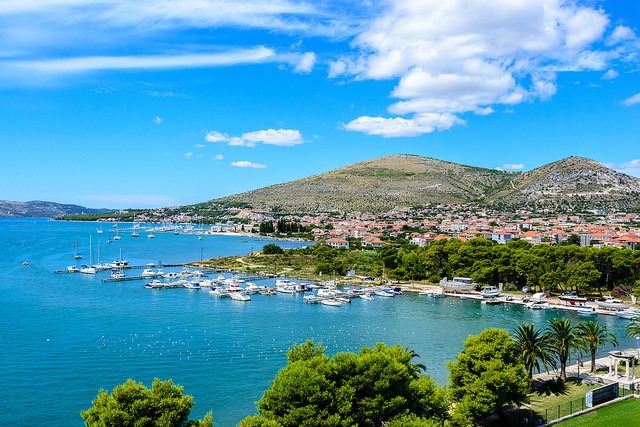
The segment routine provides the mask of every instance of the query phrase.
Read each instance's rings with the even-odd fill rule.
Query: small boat
[[[145,288],[156,289],[160,289],[165,287],[165,283],[161,282],[160,281],[156,279],[151,282],[148,283],[143,286]]]
[[[230,292],[229,294],[230,298],[237,301],[241,301],[246,302],[251,300],[251,297],[244,292]]]
[[[182,285],[183,285],[183,287],[189,290],[197,290],[201,289],[201,287],[199,282],[196,282],[184,281]]]
[[[213,295],[219,298],[229,297],[231,295],[230,294],[226,289],[218,287],[219,288],[212,288],[209,292],[209,294]]]
[[[151,238],[155,238],[155,235],[153,234],[148,234],[148,236],[147,237],[151,239]]]
[[[369,293],[363,293],[359,295],[359,298],[366,300],[372,300],[374,299],[372,295]]]
[[[640,318],[640,312],[637,311],[632,309],[628,309],[626,310],[622,310],[615,313],[617,317],[619,317],[623,319],[631,320],[635,319]]]
[[[78,273],[81,271],[75,266],[68,266],[67,268],[67,272],[70,273]]]
[[[373,293],[377,296],[386,297],[394,297],[396,296],[394,292],[384,289],[382,290],[378,290]]]
[[[426,290],[428,291],[423,291],[418,294],[421,295],[425,295],[432,298],[445,298],[446,296],[446,294],[442,292],[438,292],[433,290]]]
[[[500,289],[494,286],[483,286],[480,291],[481,296],[484,298],[494,298],[500,295],[501,291]]]
[[[111,274],[111,278],[116,279],[121,279],[125,277],[125,275],[122,269],[118,270],[113,270]]]
[[[134,237],[139,237],[139,233],[137,231],[133,231],[131,236]]]
[[[482,304],[491,305],[496,305],[501,304],[505,301],[503,299],[497,298],[487,298],[482,300]]]
[[[343,304],[342,302],[335,299],[323,299],[319,302],[323,305],[330,306],[342,306]]]
[[[29,266],[30,264],[30,262],[29,261],[25,261],[20,265],[25,266]]]
[[[153,269],[148,268],[142,271],[144,272],[141,273],[141,277],[146,278],[152,278],[157,276],[157,273],[152,270]]]
[[[558,298],[563,301],[564,301],[569,305],[574,305],[576,304],[580,305],[588,300],[587,299],[586,297],[579,297],[576,291],[564,291]]]

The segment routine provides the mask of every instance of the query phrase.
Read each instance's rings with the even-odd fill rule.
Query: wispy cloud
[[[251,168],[262,169],[266,168],[266,165],[257,163],[255,163],[248,161],[236,161],[229,164],[234,167],[245,168]]]
[[[157,116],[156,116],[151,120],[157,125],[158,125],[162,123],[162,121],[161,117]]]
[[[80,198],[89,202],[88,204],[96,207],[119,208],[150,208],[167,206],[171,206],[177,204],[178,200],[172,196],[152,194],[99,194],[97,195],[89,195],[79,196]]]
[[[225,157],[221,154],[218,154],[211,159],[213,160],[223,160],[224,158]]]
[[[607,167],[615,170],[619,172],[624,173],[631,176],[640,177],[640,159],[635,159],[628,162],[619,164],[613,163],[602,163]]]
[[[172,55],[140,56],[96,56],[38,60],[16,61],[7,61],[2,64],[12,69],[31,71],[49,74],[59,74],[78,73],[102,70],[162,69],[208,67],[215,67],[264,62],[275,56],[273,51],[264,47],[257,47],[252,49],[244,49],[219,53]]]
[[[187,159],[191,159],[194,155],[194,153],[192,152],[188,152],[184,154],[184,157]]]
[[[622,101],[622,105],[627,106],[633,106],[640,103],[640,93],[638,93]]]
[[[617,71],[613,69],[609,69],[602,75],[601,79],[606,80],[611,80],[616,79],[619,75],[618,71]]]
[[[204,139],[208,142],[220,142],[225,143],[231,146],[255,147],[259,143],[270,145],[281,146],[285,147],[299,145],[305,143],[299,130],[291,129],[268,129],[249,132],[243,134],[239,137],[230,136],[217,131],[212,131],[208,132]]]
[[[524,164],[518,164],[506,163],[501,166],[495,168],[498,170],[507,171],[516,171],[523,170],[524,168]]]
[[[480,114],[493,112],[496,105],[508,109],[517,104],[549,99],[557,93],[557,73],[568,71],[605,71],[619,56],[624,44],[635,38],[635,32],[629,27],[610,28],[610,19],[602,8],[583,2],[524,0],[513,2],[494,0],[443,1],[439,0],[393,0],[388,3],[389,7],[355,38],[352,44],[356,50],[333,61],[330,66],[329,76],[363,80],[399,79],[390,95],[399,100],[388,107],[388,117],[363,116],[350,122],[344,129],[385,136],[415,136],[450,127],[421,124],[421,117],[426,114],[438,116],[449,114],[457,118],[466,113]],[[447,120],[451,126],[465,123],[460,120]],[[611,78],[614,73],[610,72],[604,75]]]

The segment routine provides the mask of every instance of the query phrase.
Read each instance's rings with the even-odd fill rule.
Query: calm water
[[[256,413],[255,404],[285,361],[288,346],[312,337],[323,342],[330,354],[341,351],[355,351],[382,341],[416,350],[429,375],[442,384],[447,382],[446,362],[462,349],[463,339],[488,327],[513,328],[518,321],[541,324],[560,314],[583,321],[572,313],[528,310],[518,306],[488,306],[469,300],[427,298],[414,295],[365,301],[359,299],[344,308],[305,304],[300,296],[253,296],[249,303],[218,299],[203,291],[191,292],[184,289],[152,290],[142,288],[143,282],[101,283],[100,278],[108,275],[53,274],[53,270],[72,266],[76,240],[84,258],[77,263],[88,262],[90,234],[93,242],[93,256],[97,256],[99,244],[101,262],[114,261],[123,251],[123,257],[136,266],[152,262],[177,263],[228,255],[242,255],[261,248],[268,240],[229,236],[193,236],[156,233],[156,239],[134,238],[122,232],[122,240],[107,244],[108,229],[105,224],[103,234],[96,234],[96,224],[13,219],[0,221],[0,425],[28,425],[33,424],[83,426],[79,412],[88,408],[100,388],[110,390],[130,377],[150,387],[153,378],[172,379],[196,399],[190,418],[198,418],[213,409],[215,426],[235,426],[244,416]],[[608,316],[600,318],[618,338],[622,346],[633,347],[637,344],[623,337],[626,321]],[[282,246],[300,246],[296,243],[277,242]],[[28,268],[20,265],[25,259],[32,263]]]

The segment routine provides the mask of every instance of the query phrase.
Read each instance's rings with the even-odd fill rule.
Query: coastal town
[[[378,248],[388,243],[389,239],[404,238],[414,245],[421,247],[438,240],[455,238],[466,241],[476,237],[482,237],[503,244],[515,239],[524,240],[532,244],[556,244],[573,237],[581,246],[635,248],[640,242],[640,213],[606,212],[598,210],[577,214],[556,214],[549,212],[532,212],[528,211],[504,212],[468,205],[438,205],[430,208],[397,210],[381,214],[359,213],[347,213],[304,215],[277,215],[238,209],[231,217],[211,225],[202,225],[205,217],[187,212],[166,216],[163,208],[139,214],[136,218],[142,222],[161,222],[173,224],[189,224],[191,228],[218,233],[260,233],[260,224],[284,221],[296,224],[309,231],[309,236],[316,242],[323,242],[332,247],[347,248],[354,241],[365,247]],[[286,237],[288,233],[266,233]]]

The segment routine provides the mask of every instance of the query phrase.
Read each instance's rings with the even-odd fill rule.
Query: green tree
[[[518,324],[513,337],[520,361],[523,363],[528,372],[530,380],[532,379],[534,369],[539,372],[543,369],[547,369],[555,367],[555,363],[553,346],[549,336],[532,324]]]
[[[524,366],[518,358],[517,349],[512,339],[506,330],[490,328],[475,336],[470,336],[464,343],[464,350],[457,355],[454,362],[448,362],[447,366],[450,371],[450,392],[453,400],[456,404],[453,416],[454,425],[472,425],[477,421],[492,414],[497,412],[504,424],[509,424],[502,409],[510,405],[516,405],[527,401],[527,396],[531,383]]]
[[[596,351],[600,348],[604,348],[606,343],[610,343],[615,346],[618,344],[615,335],[608,331],[606,326],[592,320],[580,323],[576,327],[576,333],[580,340],[582,349],[589,351],[591,358],[591,368],[590,372],[595,372],[596,368],[595,362],[596,356]]]
[[[373,348],[363,348],[359,354],[349,353],[338,353],[332,359],[325,355],[323,346],[308,341],[302,344],[293,346],[288,353],[288,364],[281,370],[258,403],[259,415],[245,418],[241,425],[246,427],[261,426],[350,426],[357,425],[380,426],[390,421],[412,415],[424,420],[433,419],[442,421],[446,418],[448,406],[445,394],[432,379],[419,373],[420,368],[411,361],[416,355],[398,346],[388,347],[380,343]]]
[[[266,244],[262,249],[262,253],[266,255],[271,254],[282,254],[284,253],[283,249],[279,246],[275,244],[269,243],[271,244]]]
[[[560,377],[564,380],[566,380],[566,367],[571,351],[575,350],[580,348],[580,342],[579,337],[576,333],[575,328],[570,319],[562,318],[555,318],[548,321],[549,327],[546,333],[553,344],[557,359],[560,365]]]
[[[194,404],[191,396],[183,394],[183,387],[174,385],[171,379],[163,381],[156,378],[153,382],[151,389],[131,379],[122,384],[115,387],[111,394],[101,388],[93,402],[93,406],[80,414],[88,427],[182,427],[186,426],[203,427],[212,427],[212,413],[207,414],[203,420],[188,421],[189,414]]]

